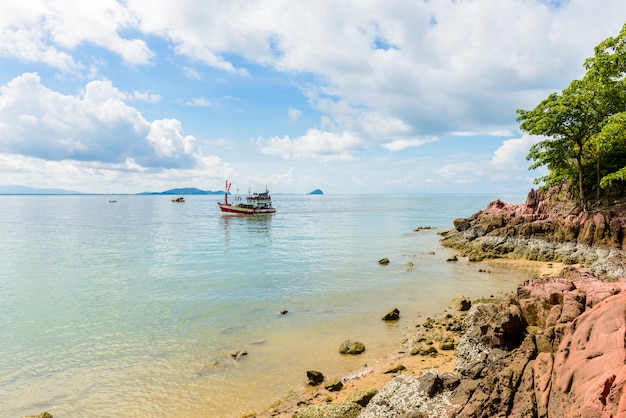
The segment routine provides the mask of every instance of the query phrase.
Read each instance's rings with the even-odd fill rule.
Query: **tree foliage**
[[[586,72],[582,80],[574,80],[560,93],[552,93],[534,109],[517,111],[521,130],[530,134],[544,136],[543,140],[532,146],[526,158],[532,162],[530,170],[545,166],[549,170],[547,175],[534,181],[547,187],[567,181],[576,188],[580,202],[586,205],[593,201],[592,197],[595,190],[595,200],[599,200],[603,189],[626,184],[626,24],[618,35],[605,40],[596,47],[594,56],[585,61]]]

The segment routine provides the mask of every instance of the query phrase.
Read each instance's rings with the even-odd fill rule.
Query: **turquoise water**
[[[275,195],[276,214],[262,217],[221,216],[216,203],[222,196],[186,196],[187,203],[172,203],[169,196],[0,196],[0,415],[14,418],[47,410],[57,418],[89,416],[196,416],[235,417],[265,408],[286,393],[304,388],[306,370],[317,369],[328,375],[340,376],[397,347],[403,336],[424,316],[440,312],[455,295],[478,296],[511,289],[524,277],[510,272],[481,273],[475,264],[445,262],[454,252],[439,246],[439,232],[450,229],[454,218],[469,216],[497,197],[509,203],[522,203],[526,196],[370,196],[311,196]],[[336,350],[344,339],[363,340],[368,350],[359,358],[340,356]],[[385,324],[379,317],[396,306],[403,317],[395,327]],[[246,357],[234,361],[229,353],[242,349],[249,351]],[[386,256],[392,263],[383,267],[376,262]]]

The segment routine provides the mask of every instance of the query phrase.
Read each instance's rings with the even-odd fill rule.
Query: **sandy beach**
[[[427,318],[414,324],[415,333],[407,335],[403,341],[398,341],[398,348],[364,367],[345,376],[326,376],[322,384],[304,387],[301,392],[292,394],[278,401],[268,410],[244,415],[245,418],[291,417],[296,410],[304,407],[344,401],[359,389],[374,389],[379,390],[392,379],[400,374],[410,376],[420,376],[425,370],[436,369],[441,372],[453,371],[455,363],[455,350],[442,350],[439,345],[445,341],[454,341],[455,347],[462,332],[448,329],[449,325],[462,320],[466,313],[449,308],[434,318]],[[476,263],[476,268],[487,270],[491,267],[506,267],[523,272],[530,277],[552,276],[558,274],[564,266],[562,263],[552,263],[510,258],[499,258]],[[433,346],[438,350],[436,355],[420,355],[410,350],[417,345],[422,346]],[[339,379],[344,386],[338,391],[332,391],[325,388],[326,384]],[[486,299],[494,295],[485,295]],[[466,262],[461,258],[458,262]],[[509,291],[514,292],[516,288]]]

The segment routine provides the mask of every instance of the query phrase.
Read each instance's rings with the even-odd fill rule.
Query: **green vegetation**
[[[531,147],[527,159],[533,161],[530,170],[545,166],[549,174],[535,180],[536,184],[543,183],[546,188],[565,182],[576,190],[578,200],[586,207],[603,199],[623,196],[626,183],[626,24],[617,37],[610,37],[596,46],[594,56],[584,62],[586,72],[582,80],[575,80],[560,93],[552,93],[533,110],[517,110],[521,131],[536,135],[541,135],[546,138]]]

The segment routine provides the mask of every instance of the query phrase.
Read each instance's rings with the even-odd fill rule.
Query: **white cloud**
[[[182,133],[182,126],[178,120],[170,119],[148,121],[134,108],[127,105],[123,100],[130,95],[117,89],[107,80],[92,81],[87,84],[81,96],[67,96],[44,87],[37,73],[25,73],[0,88],[0,152],[11,153],[53,160],[99,161],[107,163],[120,163],[130,158],[145,167],[192,167],[201,155],[193,137]]]
[[[4,2],[0,9],[0,55],[16,57],[27,62],[42,62],[63,72],[76,71],[83,66],[71,56],[71,51],[83,44],[91,44],[111,51],[117,54],[127,63],[134,65],[147,64],[154,55],[145,40],[137,38],[128,39],[120,35],[125,29],[137,29],[137,21],[132,12],[121,3],[115,0],[103,0],[95,2],[71,2],[59,0],[44,1],[40,0],[32,0],[28,2]]]
[[[161,102],[162,98],[161,95],[149,92],[145,92],[135,91],[130,95],[128,96],[128,100],[133,100],[143,102],[152,103],[156,103]]]
[[[187,100],[187,105],[191,106],[204,107],[210,107],[213,105],[207,99],[200,97],[195,97],[197,98],[193,98],[188,101]]]
[[[300,110],[292,108],[291,107],[288,111],[288,115],[290,122],[294,124],[299,122],[302,113]]]
[[[383,144],[382,146],[390,151],[397,152],[395,151],[400,151],[405,149],[414,147],[418,147],[431,142],[437,141],[437,138],[432,138],[428,139],[400,139],[392,141],[388,143]]]
[[[495,150],[491,161],[490,166],[504,171],[509,170],[516,170],[527,169],[529,164],[525,159],[531,146],[543,139],[540,137],[532,135],[524,135],[520,138],[516,138],[503,141],[502,146]]]
[[[623,24],[624,3],[620,0],[607,0],[600,9],[593,0],[572,0],[555,7],[536,1],[479,0],[468,2],[413,2],[391,5],[381,0],[361,1],[358,7],[329,0],[307,2],[295,8],[289,0],[208,2],[196,0],[145,0],[82,2],[32,0],[21,5],[2,5],[0,21],[0,54],[17,57],[28,62],[44,62],[63,71],[78,70],[84,65],[70,54],[80,45],[94,45],[114,52],[131,65],[149,64],[154,55],[146,39],[150,36],[166,40],[174,52],[190,60],[234,74],[250,75],[241,62],[273,68],[278,72],[315,74],[318,86],[310,91],[312,102],[337,123],[339,129],[357,132],[366,140],[388,142],[392,137],[378,134],[368,126],[354,127],[359,124],[344,110],[352,109],[363,115],[383,115],[408,137],[443,134],[454,131],[509,130],[514,126],[511,115],[517,107],[529,106],[555,85],[563,85],[583,73],[582,63],[599,41],[617,32]],[[200,73],[192,66],[180,64],[189,78],[199,79]]]
[[[293,139],[287,136],[282,138],[276,137],[265,139],[261,138],[253,141],[253,146],[260,150],[261,153],[271,155],[278,155],[285,159],[302,159],[304,158],[322,161],[347,161],[353,159],[352,152],[360,148],[363,142],[354,135],[348,132],[338,133],[326,132],[315,129],[309,129],[305,135]]]
[[[528,180],[528,169],[529,163],[526,159],[530,147],[543,138],[531,135],[523,135],[522,137],[505,140],[490,156],[460,159],[456,162],[443,165],[437,170],[437,174],[445,177],[457,183],[503,183],[513,180]]]

